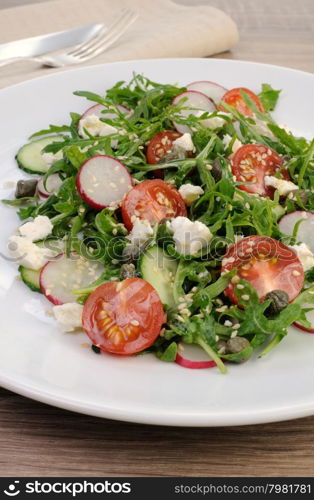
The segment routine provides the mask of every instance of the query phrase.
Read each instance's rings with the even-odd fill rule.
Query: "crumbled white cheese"
[[[202,120],[202,125],[206,127],[207,128],[214,130],[214,129],[221,128],[226,122],[224,119],[218,116],[216,116]]]
[[[136,217],[133,223],[133,227],[131,231],[127,237],[126,237],[132,244],[137,245],[141,245],[145,243],[153,234],[153,229],[150,224],[147,220],[140,219]]]
[[[35,244],[29,239],[22,236],[13,235],[9,239],[8,244],[8,248],[11,258],[15,260],[18,264],[33,270],[38,270],[45,265],[48,261],[53,255],[52,251],[46,248],[41,248]]]
[[[192,140],[191,134],[187,133],[185,133],[174,141],[173,142],[173,147],[177,146],[188,152],[190,151],[194,152],[195,151],[195,147]]]
[[[273,176],[265,176],[264,181],[265,185],[267,186],[271,186],[278,190],[280,196],[286,196],[291,192],[299,190],[298,186],[293,183],[293,182],[282,179],[279,179]]]
[[[223,137],[222,141],[224,145],[225,149],[227,149],[232,139],[232,138],[229,134],[225,134]],[[234,153],[243,145],[241,141],[236,138],[232,146],[232,153]]]
[[[108,124],[101,121],[97,115],[91,114],[86,117],[81,119],[79,123],[79,132],[80,136],[84,138],[88,138],[87,133],[86,135],[85,130],[89,132],[93,136],[98,136],[103,137],[117,132],[116,128]]]
[[[188,184],[184,184],[179,188],[179,192],[187,206],[191,206],[195,200],[196,201],[203,193],[204,195],[204,190],[199,186],[197,186],[187,183]]]
[[[75,303],[67,303],[62,305],[54,306],[52,310],[54,316],[58,323],[58,326],[65,332],[70,332],[76,329],[82,327],[82,318],[83,306],[79,304]]]
[[[301,243],[300,245],[296,245],[290,246],[290,247],[297,255],[303,267],[304,271],[306,271],[314,267],[314,256],[310,249],[305,243]]]
[[[45,238],[51,234],[53,227],[53,225],[48,217],[39,215],[32,221],[26,223],[19,227],[18,230],[21,236],[23,236],[32,242],[41,240]]]
[[[47,165],[50,166],[56,161],[56,159],[54,154],[50,152],[45,152],[41,154],[42,158]]]
[[[175,248],[177,252],[183,255],[192,255],[196,254],[206,247],[213,236],[206,225],[198,221],[192,221],[185,217],[179,216],[167,222],[167,226],[172,233],[175,244]]]

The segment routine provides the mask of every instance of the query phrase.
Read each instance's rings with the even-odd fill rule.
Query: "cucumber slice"
[[[26,268],[20,265],[19,270],[20,274],[23,281],[32,291],[41,293],[40,284],[40,270],[34,270]]]
[[[41,293],[40,282],[40,275],[41,269],[37,270],[30,269],[23,266],[19,266],[19,270],[22,280],[32,291]],[[65,242],[62,240],[49,239],[51,240],[41,241],[35,244],[41,247],[45,247],[53,251],[55,256],[63,252],[65,247]]]
[[[172,307],[175,305],[175,301],[173,291],[173,281],[178,265],[177,261],[168,255],[158,246],[153,246],[145,251],[142,255],[139,262],[139,268],[143,279],[145,280],[153,286],[157,292],[163,304]]]
[[[50,136],[33,141],[27,144],[20,148],[16,156],[17,163],[20,168],[25,171],[32,174],[43,174],[47,172],[49,168],[49,166],[45,160],[42,157],[41,153],[44,147],[53,142],[59,141],[64,136]],[[56,159],[62,158],[61,154],[57,154]]]

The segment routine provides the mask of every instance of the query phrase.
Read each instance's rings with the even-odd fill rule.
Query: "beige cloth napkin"
[[[128,7],[139,13],[139,17],[124,35],[108,50],[96,58],[90,60],[85,65],[122,60],[149,58],[178,57],[202,57],[211,55],[231,49],[238,42],[238,33],[237,28],[233,20],[223,12],[213,7],[205,5],[195,5],[189,6],[177,4],[170,0],[55,0],[53,1],[8,9],[0,10],[0,43],[6,42],[61,30],[93,22],[102,22],[108,25],[123,7]],[[0,88],[25,80],[51,73],[60,70],[42,68],[36,63],[27,63],[23,62],[6,67],[0,68]]]

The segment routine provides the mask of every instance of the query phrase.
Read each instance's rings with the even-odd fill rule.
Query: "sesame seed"
[[[219,307],[221,308],[216,308],[216,312],[224,312],[229,308],[225,305],[223,306]]]
[[[230,327],[232,326],[232,322],[230,320],[226,320],[224,323],[225,326]]]
[[[240,328],[240,325],[241,324],[237,323],[233,325],[232,328],[232,329],[236,329]]]
[[[183,302],[179,304],[178,307],[179,310],[185,309],[187,307],[187,303],[185,302]]]
[[[232,277],[231,282],[233,284],[235,284],[239,282],[240,278],[238,275],[236,275]]]
[[[117,282],[116,290],[119,291],[120,291],[123,285],[122,281],[121,283],[120,281],[118,284]]]
[[[182,309],[181,308],[180,313],[188,316],[192,315],[191,314],[191,312],[186,308]]]
[[[295,277],[300,276],[301,273],[299,271],[295,270],[294,269],[292,273],[294,277],[295,276],[297,276]]]
[[[176,315],[176,318],[181,322],[185,323],[186,320],[181,316],[180,315]]]
[[[215,339],[217,343],[220,339],[218,335],[216,335],[215,338]]]
[[[248,301],[250,299],[249,295],[242,295],[241,298],[246,301]]]
[[[237,336],[238,332],[239,331],[235,330],[231,333],[230,338],[235,338]]]
[[[237,284],[236,288],[237,286],[237,289],[243,290],[241,289],[244,289],[244,285],[242,284]]]
[[[131,320],[130,323],[135,326],[139,326],[139,322],[136,320]]]

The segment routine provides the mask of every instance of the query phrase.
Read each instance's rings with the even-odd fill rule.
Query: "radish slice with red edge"
[[[89,261],[83,258],[74,252],[68,257],[64,254],[58,255],[55,259],[48,262],[42,269],[40,273],[40,287],[43,293],[49,301],[56,305],[75,302],[77,297],[72,292],[74,290],[87,287],[101,276],[104,271],[104,267],[101,263]]]
[[[224,87],[216,83],[209,81],[197,81],[189,84],[185,87],[189,90],[201,92],[211,99],[217,105],[219,104],[223,95],[229,90]]]
[[[184,109],[180,110],[180,116],[183,118],[187,117],[190,115],[199,116],[200,112],[205,112],[212,113],[216,111],[216,107],[213,101],[204,94],[193,90],[191,90],[182,93],[175,97],[172,102],[173,105],[177,105],[181,104],[185,107],[192,108],[194,109]],[[182,123],[172,122],[179,133],[191,133],[191,129],[186,125]],[[180,103],[184,98],[184,102]]]
[[[191,369],[202,369],[215,367],[216,365],[215,361],[209,359],[208,356],[202,348],[197,345],[193,344],[189,344],[179,343],[178,348],[176,359],[176,363],[183,367]]]
[[[46,188],[45,188],[43,180],[44,178],[39,179],[37,186],[37,190],[39,195],[42,197],[47,198],[53,194],[59,193],[58,192],[63,182],[59,175],[55,173],[56,174],[51,174],[48,178],[46,182]]]
[[[310,311],[306,313],[306,317],[309,322],[310,322],[312,326],[311,328],[307,328],[301,324],[297,322],[294,323],[294,326],[297,327],[297,328],[309,333],[314,334],[314,311]],[[304,304],[303,303],[302,308],[311,308],[314,306],[313,303],[311,304]]]
[[[96,116],[99,118],[105,118],[112,119],[117,117],[118,116],[116,112],[112,111],[113,112],[102,112],[107,109],[106,107],[100,104],[96,104],[87,109],[82,115],[79,122],[78,127],[81,136],[82,122],[82,120],[92,115]],[[130,112],[130,110],[124,106],[118,104],[117,108],[120,112],[126,114]]]
[[[133,186],[133,181],[126,167],[119,161],[112,157],[104,155],[98,155],[89,159],[82,164],[76,178],[76,186],[81,197],[87,204],[96,209],[100,210],[114,204],[121,202],[124,196]]]
[[[307,245],[314,254],[314,213],[305,211],[295,211],[283,216],[279,222],[279,227],[281,232],[286,235],[292,235],[295,225],[298,221],[302,220],[298,228],[296,240]]]

